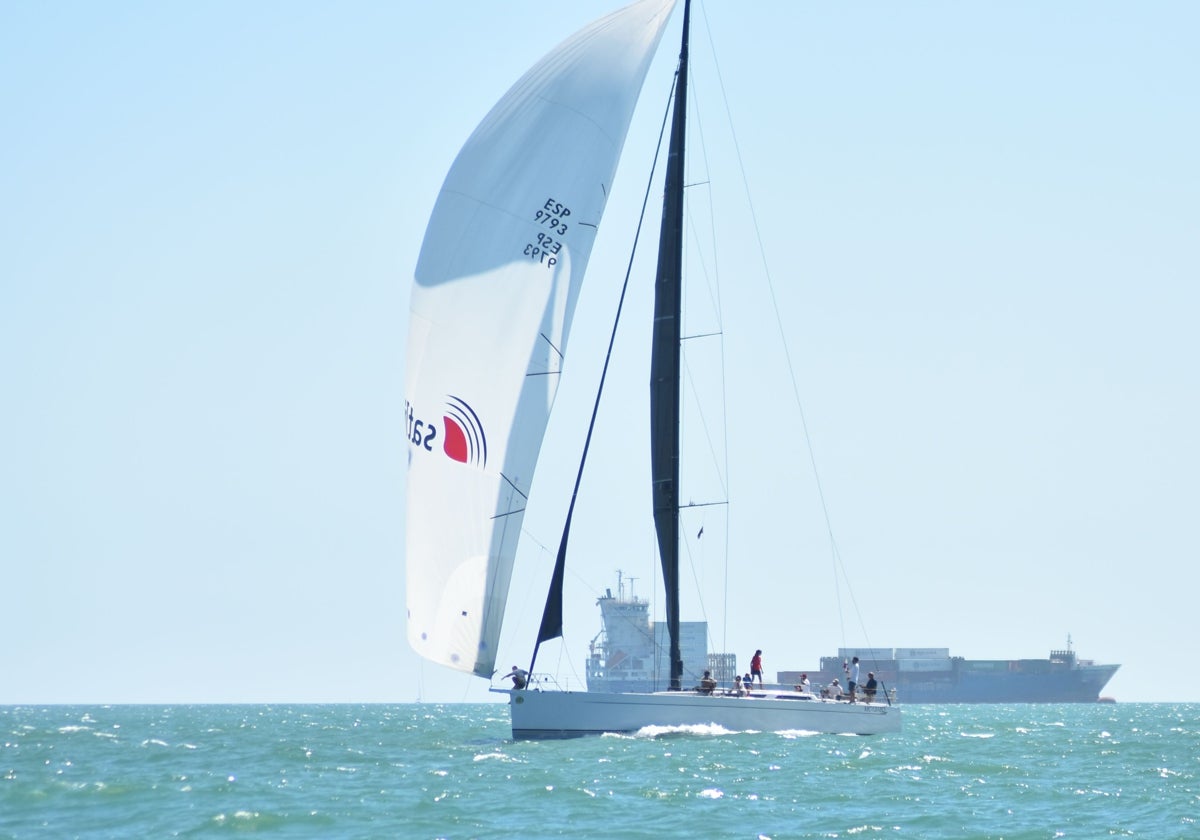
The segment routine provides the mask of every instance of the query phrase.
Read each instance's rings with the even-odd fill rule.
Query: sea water
[[[840,838],[1200,838],[1200,704],[1038,705],[907,706],[901,734],[867,737],[788,732],[734,733],[700,727],[554,741],[512,741],[504,704],[395,705],[0,706],[0,838],[288,837],[350,838],[589,837]]]

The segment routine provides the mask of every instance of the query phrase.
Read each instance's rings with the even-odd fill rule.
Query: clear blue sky
[[[415,659],[404,638],[404,355],[408,289],[429,210],[457,148],[510,82],[561,38],[618,4],[590,0],[555,7],[519,0],[502,4],[294,3],[12,3],[0,5],[0,588],[7,642],[0,647],[0,703],[480,699],[484,685]],[[1193,3],[834,4],[772,2],[707,8],[839,546],[866,630],[832,591],[829,551],[804,454],[793,469],[737,457],[732,475],[734,576],[700,570],[729,597],[728,650],[765,649],[768,670],[810,666],[842,644],[941,646],[978,658],[1041,657],[1071,634],[1081,655],[1124,665],[1106,691],[1122,700],[1200,700],[1200,680],[1189,665],[1198,572],[1200,228],[1199,8]],[[599,620],[591,601],[622,567],[652,596],[650,532],[615,469],[594,479],[603,514],[582,525],[569,643],[546,667],[578,668]],[[760,419],[735,427],[736,446],[767,451],[798,434],[773,422],[779,382],[761,359],[729,352],[734,401],[765,401]],[[641,177],[647,140],[632,138],[593,264],[617,266]],[[505,659],[525,662],[540,583],[520,579]],[[633,132],[655,132],[672,45],[654,70]],[[551,508],[529,519],[531,553],[556,541]],[[757,262],[757,243],[744,234],[725,278]],[[755,329],[728,293],[728,340]],[[641,409],[633,407],[626,434],[641,440]]]

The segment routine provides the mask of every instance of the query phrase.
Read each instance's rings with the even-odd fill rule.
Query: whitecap
[[[821,734],[820,732],[801,729],[794,729],[792,730],[780,730],[775,733],[780,736],[791,739],[809,737]]]
[[[693,725],[663,726],[654,725],[643,727],[637,731],[636,736],[653,738],[665,735],[681,734],[714,736],[734,734],[735,730],[729,730],[717,724],[697,724]]]

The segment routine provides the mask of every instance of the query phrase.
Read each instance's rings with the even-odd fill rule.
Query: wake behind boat
[[[564,363],[575,305],[638,96],[676,0],[642,0],[586,26],[531,68],[494,107],[460,151],[437,198],[416,268],[409,327],[407,416],[409,448],[407,547],[408,638],[414,650],[427,659],[489,679],[493,676],[508,592],[535,470],[563,470],[562,461],[539,464],[539,454]],[[804,730],[833,733],[877,734],[900,729],[900,711],[887,703],[840,703],[793,691],[752,691],[749,696],[684,690],[680,632],[680,404],[683,260],[690,0],[684,2],[680,55],[674,85],[656,280],[650,376],[650,429],[652,511],[663,578],[668,645],[668,692],[604,694],[548,690],[544,682],[508,691],[514,737],[546,737],[710,724],[731,730]],[[575,479],[529,671],[543,642],[562,637],[564,580],[570,529],[596,415],[594,410]]]

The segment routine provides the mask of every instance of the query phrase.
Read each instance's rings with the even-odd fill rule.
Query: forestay
[[[561,370],[573,310],[636,100],[675,0],[642,0],[588,26],[551,52],[508,91],[476,129],[456,158],[435,204],[418,261],[412,294],[407,357],[406,412],[409,458],[407,497],[407,599],[409,644],[425,658],[483,676],[491,676],[526,501]]]

